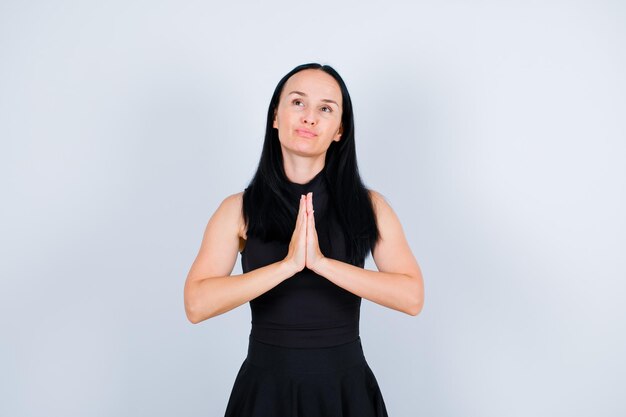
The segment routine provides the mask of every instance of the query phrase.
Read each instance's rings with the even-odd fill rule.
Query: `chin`
[[[319,154],[319,150],[317,150],[312,146],[296,146],[285,149],[287,152],[301,156],[315,156]]]

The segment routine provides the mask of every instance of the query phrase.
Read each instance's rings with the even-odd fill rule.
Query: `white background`
[[[254,173],[260,154],[269,99],[279,79],[298,64],[314,61],[332,65],[345,78],[354,104],[359,167],[366,185],[385,195],[399,217],[425,278],[425,308],[414,318],[363,299],[361,333],[365,355],[376,376],[391,417],[625,416],[626,279],[626,5],[618,1],[251,2],[247,4],[202,1],[0,2],[0,228],[0,416],[221,416],[246,349],[251,317],[247,304],[195,326],[186,320],[183,303],[184,280],[198,250],[206,223],[224,197],[243,190]],[[376,269],[370,256],[365,268]],[[234,274],[242,273],[238,259]]]

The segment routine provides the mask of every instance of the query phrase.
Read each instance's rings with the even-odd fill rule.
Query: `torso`
[[[265,343],[294,348],[335,346],[355,340],[358,336],[361,298],[305,267],[304,269],[249,302],[252,315],[251,337]],[[327,190],[320,176],[316,176],[309,184],[291,184],[294,206],[297,207],[298,196],[309,191],[314,191],[313,202],[318,243],[324,256],[344,262],[348,262],[343,233],[335,215],[329,211]],[[247,236],[242,217],[239,232],[242,271],[245,273],[270,264],[284,258],[288,251],[289,242],[263,241],[258,236]]]

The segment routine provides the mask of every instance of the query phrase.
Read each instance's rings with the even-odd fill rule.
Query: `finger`
[[[307,200],[306,198],[307,204],[307,211],[308,213],[312,213],[313,211],[313,203],[312,201],[313,197],[313,193],[311,192],[310,191],[307,195]]]
[[[295,233],[301,228],[302,220],[303,203],[303,199],[301,195],[298,211],[296,218],[295,226],[295,230],[294,233]]]
[[[301,195],[300,210],[300,226],[304,228],[305,226],[306,228],[306,197],[305,195]]]
[[[306,197],[305,195],[301,195],[299,206],[299,210],[298,214],[300,215],[302,211],[304,211],[306,207]]]
[[[314,233],[315,231],[315,222],[314,211],[311,206],[310,214],[306,217],[308,217],[308,228],[309,228],[311,233]]]

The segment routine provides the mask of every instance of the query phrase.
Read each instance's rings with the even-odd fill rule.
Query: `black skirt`
[[[383,397],[375,377],[364,356],[360,337],[350,343],[324,348],[289,348],[271,345],[257,341],[250,336],[247,356],[243,362],[235,380],[224,417],[388,417]]]

